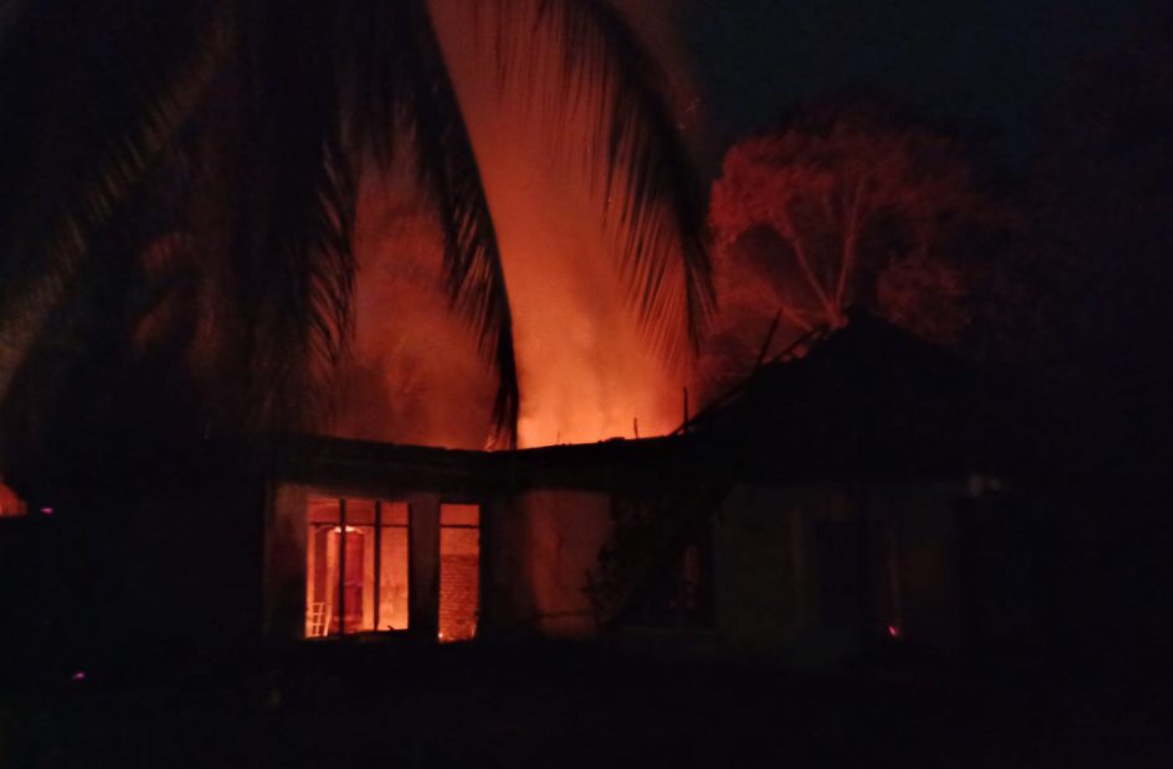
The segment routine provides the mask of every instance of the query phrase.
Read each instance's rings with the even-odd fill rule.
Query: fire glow
[[[555,118],[544,108],[527,108],[528,88],[500,87],[483,28],[479,38],[464,3],[448,2],[432,6],[470,129],[496,224],[512,311],[521,400],[518,443],[523,447],[596,441],[616,437],[645,437],[667,433],[679,424],[684,371],[647,340],[630,304],[614,222],[604,222],[602,190],[568,147],[580,146],[588,137],[593,118],[581,108]],[[441,237],[437,226],[400,181],[372,175],[363,182],[354,242],[358,264],[353,375],[346,386],[358,388],[357,396],[344,395],[335,432],[345,437],[464,448],[485,448],[494,383],[477,353],[474,336],[451,310],[442,292]],[[684,344],[683,333],[667,346],[677,353]],[[540,65],[537,82],[554,80]],[[683,298],[682,275],[669,273],[665,279],[678,281]],[[686,327],[681,302],[679,329]]]

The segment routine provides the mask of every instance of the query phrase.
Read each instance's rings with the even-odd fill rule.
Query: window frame
[[[381,628],[380,623],[382,568],[383,563],[384,531],[391,529],[404,530],[406,538],[406,580],[409,592],[412,579],[412,540],[413,506],[409,499],[400,499],[311,492],[306,499],[306,518],[307,542],[305,564],[307,587],[305,591],[308,599],[310,595],[309,583],[314,577],[310,574],[309,557],[312,548],[316,547],[317,532],[322,529],[335,529],[339,530],[338,553],[335,563],[337,593],[333,598],[339,611],[340,620],[335,628],[330,611],[326,632],[320,636],[310,636],[306,630],[305,638],[332,638],[365,633],[394,633],[410,631],[411,615],[409,608],[407,628]],[[372,612],[371,629],[348,629],[346,625],[345,581],[346,559],[346,539],[348,526],[368,527],[373,531],[372,600]],[[373,503],[374,516],[372,523],[352,524],[347,518],[348,502]],[[309,511],[312,504],[319,501],[337,502],[338,514],[336,521],[310,521]],[[406,523],[393,523],[385,520],[384,510],[385,505],[403,505],[406,512]],[[312,603],[307,599],[303,626],[308,626]],[[325,567],[327,592],[329,588],[330,569]]]

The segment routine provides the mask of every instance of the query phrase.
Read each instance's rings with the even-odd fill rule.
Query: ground
[[[130,673],[91,673],[84,678],[0,693],[0,766],[27,767],[446,767],[797,767],[916,767],[1167,766],[1172,760],[1165,711],[1151,702],[1142,703],[1108,686],[1022,676],[943,676],[875,669],[802,676],[762,664],[654,661],[643,655],[592,646],[528,644],[428,646],[306,644],[281,650],[255,650],[231,661],[162,666]]]

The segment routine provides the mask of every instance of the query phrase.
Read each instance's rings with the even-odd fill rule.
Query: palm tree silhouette
[[[345,348],[351,329],[355,264],[351,244],[359,175],[409,158],[443,228],[446,289],[455,309],[469,320],[498,382],[493,418],[502,444],[515,445],[519,400],[510,308],[496,232],[469,133],[426,0],[20,0],[0,14],[0,317],[0,396],[10,442],[56,423],[85,423],[104,410],[158,429],[157,418],[187,399],[201,429],[230,434],[298,427]],[[689,336],[695,343],[711,299],[701,197],[653,62],[619,12],[604,0],[494,0],[476,3],[475,15],[498,30],[495,54],[501,82],[526,75],[544,55],[564,80],[566,106],[595,114],[588,157],[606,186],[606,215],[625,233],[623,258],[641,322],[651,329],[673,323],[666,270],[682,271]],[[143,408],[147,379],[162,407]],[[126,373],[155,365],[153,379]]]

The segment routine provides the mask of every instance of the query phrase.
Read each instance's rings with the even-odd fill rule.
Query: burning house
[[[826,664],[893,640],[947,654],[963,654],[969,646],[1019,642],[1029,636],[1026,495],[1015,490],[1016,471],[1027,461],[1023,428],[998,392],[948,354],[883,324],[860,319],[818,341],[805,355],[765,364],[739,387],[669,436],[494,452],[399,445],[307,435],[284,438],[259,462],[258,451],[218,446],[162,457],[171,474],[137,480],[118,470],[97,474],[84,492],[52,491],[55,515],[15,519],[24,534],[59,555],[8,577],[24,591],[28,619],[94,646],[133,639],[174,649],[256,638],[324,640],[381,634],[445,641],[495,637],[615,638],[723,653],[766,653],[804,664]],[[33,488],[30,505],[38,510],[50,496]]]
[[[29,109],[8,163],[38,191],[3,212],[11,234],[17,283],[1,368],[5,468],[28,508],[55,514],[13,516],[25,503],[0,498],[1,538],[0,589],[21,593],[21,622],[70,639],[74,649],[139,643],[175,649],[257,637],[321,639],[381,633],[444,641],[515,635],[590,637],[667,630],[721,648],[845,656],[884,636],[955,650],[975,627],[1017,629],[1015,622],[988,622],[967,598],[1003,561],[968,548],[1013,513],[1016,428],[998,398],[952,358],[878,324],[851,323],[801,357],[762,365],[743,385],[671,434],[678,373],[662,360],[699,339],[713,298],[704,206],[677,111],[691,100],[685,87],[673,102],[637,35],[609,4],[541,5],[481,26],[440,2],[323,7],[269,30],[261,13],[243,28],[216,9],[177,16],[156,41],[145,24],[74,49],[75,60],[44,66],[39,27],[11,55],[52,83],[78,71],[102,74],[74,112],[42,111],[35,87],[18,93]],[[94,68],[115,48],[189,50],[190,62],[145,91],[119,69]],[[342,392],[341,428],[317,431],[310,392]],[[63,146],[76,134],[99,138],[70,155],[36,153],[60,120]],[[624,429],[635,414],[651,439],[584,442]],[[425,187],[426,204],[404,216],[397,184]],[[503,431],[505,451],[472,451],[491,420]],[[334,21],[358,43],[329,48],[322,19]],[[533,62],[534,70],[502,86],[513,55]],[[325,376],[351,351],[349,386]],[[170,115],[174,125],[140,127],[138,113]],[[147,55],[127,60],[126,72],[155,71]],[[159,133],[161,146],[144,153],[137,137]],[[274,429],[298,433],[265,442]]]
[[[1023,435],[1001,396],[949,355],[876,321],[857,321],[816,344],[807,355],[764,365],[740,387],[670,436],[499,452],[460,451],[309,437],[298,438],[271,484],[265,507],[264,628],[276,636],[315,638],[386,632],[449,640],[520,635],[686,639],[714,650],[786,653],[798,660],[826,661],[859,652],[885,637],[956,654],[968,643],[989,643],[989,634],[1022,635],[1029,632],[1017,600],[997,603],[1020,587],[1026,557],[1013,533],[1023,499],[1011,489]]]

